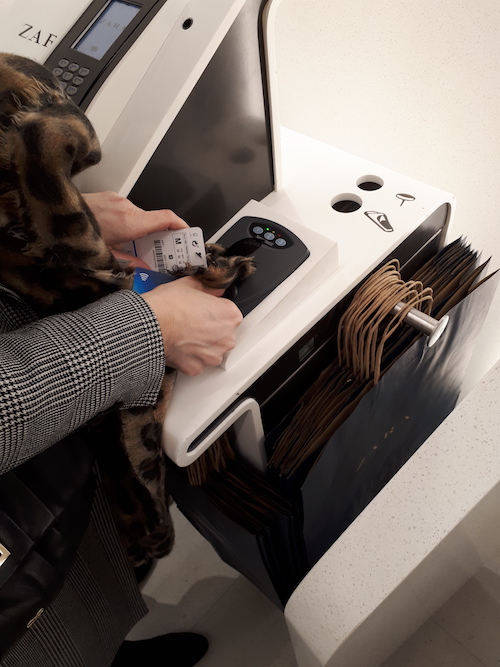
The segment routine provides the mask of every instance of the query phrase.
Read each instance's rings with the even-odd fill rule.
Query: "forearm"
[[[164,375],[164,358],[161,333],[153,313],[141,297],[129,291],[120,291],[77,311],[39,320],[23,328],[0,336],[0,472],[4,472],[56,442],[102,411],[118,403],[126,406],[154,404]]]

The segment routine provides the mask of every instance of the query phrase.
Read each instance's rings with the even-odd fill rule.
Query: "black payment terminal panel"
[[[103,83],[133,43],[158,12],[167,0],[94,0],[62,39],[44,63],[59,80],[69,97],[80,107],[85,110]]]
[[[216,243],[225,247],[227,256],[240,255],[254,257],[256,272],[241,283],[229,289],[225,296],[232,299],[240,309],[244,316],[250,312],[309,257],[310,252],[301,240],[288,229],[270,220],[258,217],[246,216],[237,221],[231,228],[218,239]]]

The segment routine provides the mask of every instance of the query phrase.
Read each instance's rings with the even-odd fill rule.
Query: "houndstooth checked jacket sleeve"
[[[165,370],[161,332],[152,311],[142,297],[130,291],[122,290],[77,311],[38,320],[28,306],[7,288],[0,286],[0,475],[58,441],[100,412],[119,402],[125,407],[153,404],[156,400]]]
[[[77,311],[38,320],[30,308],[11,291],[0,285],[0,475],[63,438],[98,413],[117,403],[126,407],[155,403],[164,376],[165,364],[161,333],[154,315],[143,298],[130,291],[122,290]],[[1,667],[109,667],[120,645],[130,629],[148,612],[116,529],[99,474],[96,469],[97,486],[89,524],[75,561],[60,594],[13,648],[2,663]]]

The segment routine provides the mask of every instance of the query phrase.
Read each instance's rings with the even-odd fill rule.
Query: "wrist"
[[[154,289],[140,295],[144,301],[145,301],[157,323],[160,333],[162,341],[164,356],[166,360],[172,348],[172,336],[173,324],[169,309],[165,308],[164,302],[165,300],[164,296],[160,296],[157,291]]]

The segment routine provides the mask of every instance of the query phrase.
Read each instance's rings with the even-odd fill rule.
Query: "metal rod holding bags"
[[[445,315],[440,321],[415,308],[412,308],[403,319],[404,322],[429,337],[428,344],[431,348],[439,339],[448,325],[449,317]],[[405,305],[403,302],[400,302],[392,309],[391,314],[396,315],[403,310]]]

